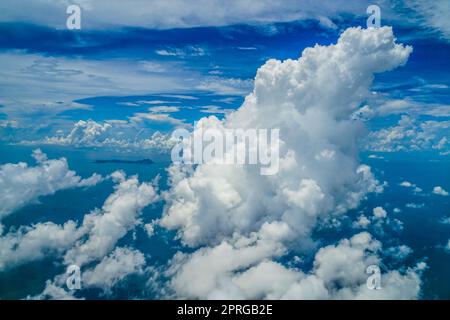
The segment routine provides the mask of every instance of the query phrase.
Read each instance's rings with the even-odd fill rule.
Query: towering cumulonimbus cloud
[[[306,252],[313,247],[312,235],[316,227],[358,205],[368,192],[382,192],[382,187],[371,172],[370,167],[360,164],[358,158],[358,141],[365,133],[364,124],[352,117],[368,96],[374,74],[390,70],[405,64],[413,48],[396,43],[391,27],[374,29],[350,28],[343,32],[336,44],[305,49],[298,60],[268,60],[257,72],[253,92],[246,97],[242,106],[222,121],[212,117],[200,119],[198,128],[205,126],[219,130],[232,129],[280,129],[279,172],[274,175],[261,175],[258,165],[226,165],[204,164],[194,167],[174,165],[169,169],[171,188],[166,194],[166,204],[160,225],[178,231],[178,236],[185,245],[200,249],[192,254],[178,254],[172,261],[168,274],[171,278],[170,286],[178,296],[198,298],[271,298],[270,289],[258,294],[249,294],[244,285],[248,279],[257,279],[259,287],[271,281],[271,269],[275,274],[284,269],[290,287],[289,273],[299,282],[297,289],[278,288],[276,296],[303,297],[302,285],[314,286],[317,294],[313,297],[332,298],[338,295],[332,287],[331,275],[319,271],[332,269],[318,268],[313,278],[304,278],[299,271],[291,270],[273,261],[293,248],[299,252]],[[415,288],[407,292],[413,296],[417,294],[415,284],[418,277],[391,273],[389,277],[397,277],[399,287]],[[366,295],[355,288],[363,286],[359,275],[357,279],[344,282],[351,287],[346,293],[339,291],[339,296],[352,297]],[[352,240],[344,240],[343,244],[362,248],[371,247],[373,243],[368,234]],[[369,260],[379,260],[367,257],[363,248],[353,256],[356,266],[362,266]],[[266,270],[263,277],[249,276],[259,270]],[[396,292],[388,297],[402,298],[401,292]],[[352,245],[356,241],[364,241],[363,245]],[[315,260],[324,255],[319,252]]]

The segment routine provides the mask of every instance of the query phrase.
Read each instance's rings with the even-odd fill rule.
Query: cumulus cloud
[[[321,248],[315,255],[312,269],[307,274],[298,269],[288,268],[278,262],[267,260],[263,251],[258,245],[247,247],[238,247],[223,243],[215,247],[202,249],[195,252],[186,261],[186,257],[177,257],[173,265],[177,270],[171,284],[174,289],[183,297],[206,299],[229,299],[233,298],[246,299],[408,299],[417,297],[420,289],[419,271],[415,269],[408,269],[403,275],[397,271],[388,271],[382,274],[381,280],[382,290],[369,290],[366,284],[368,276],[365,271],[369,265],[377,265],[381,259],[376,255],[382,245],[365,232],[356,235],[349,239],[342,240],[336,245],[332,245]]]
[[[107,147],[111,148],[148,149],[165,152],[171,149],[175,143],[170,135],[162,133],[158,131],[154,132],[148,137],[145,136],[144,129],[132,122],[121,120],[110,120],[102,122],[98,122],[91,120],[81,120],[73,124],[73,127],[67,135],[61,134],[49,137],[36,141],[23,141],[20,143],[29,145],[40,144],[71,146],[80,147]],[[134,121],[141,121],[152,115],[156,121],[167,121],[172,123],[168,115],[161,117],[161,114],[147,113],[149,114],[139,114],[134,117]],[[182,124],[179,121],[175,121],[176,124]]]
[[[370,225],[371,221],[364,215],[360,215],[357,220],[353,223],[353,227],[356,228],[366,228]]]
[[[127,178],[123,172],[116,172],[112,178],[119,183],[115,187],[115,192],[108,197],[102,207],[100,211],[95,211],[84,217],[82,228],[86,228],[87,230],[83,241],[77,242],[75,246],[68,251],[65,256],[65,262],[68,264],[76,264],[80,266],[103,257],[113,249],[118,240],[124,236],[139,223],[139,215],[144,208],[159,199],[154,186],[148,183],[139,183],[137,176]]]
[[[0,165],[0,200],[3,204],[0,208],[0,219],[10,214],[16,210],[28,204],[38,201],[39,197],[53,194],[59,190],[61,190],[78,187],[87,187],[92,186],[102,181],[102,177],[96,173],[89,178],[83,179],[70,169],[65,158],[55,159],[49,159],[39,148],[33,152],[33,157],[37,163],[34,167],[22,162],[15,164],[11,163]]]
[[[260,0],[256,6],[254,2],[247,0],[233,0],[230,5],[224,5],[223,1],[217,0],[195,0],[188,3],[180,0],[174,0],[170,2],[162,0],[153,0],[151,7],[146,0],[133,0],[127,6],[119,2],[112,6],[108,0],[75,0],[70,4],[79,4],[83,11],[83,28],[95,28],[109,26],[128,26],[154,28],[160,29],[205,26],[219,26],[244,23],[264,23],[311,19],[318,20],[325,28],[336,28],[330,18],[345,14],[353,14],[364,15],[368,4],[360,1],[340,1],[318,5],[315,1],[307,0],[300,1],[294,0],[288,0],[281,3],[265,0]],[[43,1],[31,0],[25,4],[19,3],[15,6],[0,5],[0,21],[21,21],[37,23],[57,27],[65,27],[64,22],[61,22],[61,15],[64,15],[67,5],[64,1]],[[165,55],[180,54],[173,50],[161,50],[160,54]],[[33,15],[27,15],[23,12],[33,12]]]
[[[49,222],[36,224],[30,227],[21,227],[16,231],[8,233],[3,236],[0,235],[0,271],[11,268],[23,263],[41,259],[49,255],[63,252],[72,246],[79,237],[83,235],[83,231],[79,229],[74,221],[68,221],[62,226]]]
[[[403,2],[406,7],[413,10],[415,14],[412,18],[423,27],[428,28],[439,33],[440,36],[450,42],[450,23],[445,12],[449,12],[450,8],[449,2],[445,0],[437,0],[432,2],[421,0],[413,0],[411,1],[405,1]]]
[[[390,27],[376,29],[348,28],[335,45],[306,48],[298,60],[268,60],[257,72],[252,93],[246,97],[242,106],[221,121],[214,117],[201,119],[194,131],[202,127],[214,128],[220,131],[227,129],[280,128],[280,169],[276,175],[261,176],[257,165],[223,166],[207,164],[195,167],[175,165],[169,168],[170,190],[165,193],[166,206],[159,225],[176,231],[183,244],[199,249],[191,254],[178,254],[172,261],[168,274],[171,278],[170,287],[176,296],[192,298],[376,298],[416,298],[421,284],[418,274],[412,269],[404,274],[392,270],[385,275],[386,289],[382,292],[369,292],[365,283],[365,266],[380,261],[376,254],[366,254],[378,251],[381,245],[365,232],[337,245],[323,248],[317,252],[313,270],[308,274],[287,268],[274,260],[293,249],[306,254],[315,247],[311,236],[316,228],[359,204],[369,192],[381,192],[383,188],[373,175],[369,167],[358,162],[358,142],[365,132],[363,123],[351,117],[368,95],[374,74],[392,69],[405,63],[412,49],[396,43]]]
[[[440,186],[435,186],[433,189],[433,193],[439,195],[443,196],[447,196],[450,194],[447,191]]]
[[[404,181],[399,184],[399,185],[406,188],[413,188],[413,190],[415,193],[419,193],[423,191],[422,189],[415,184],[412,183],[408,181]]]
[[[80,300],[72,294],[72,292],[67,291],[63,288],[55,284],[49,280],[46,280],[46,285],[42,293],[32,297],[31,296],[27,297],[27,299],[34,300]]]
[[[12,231],[0,236],[0,270],[9,268],[21,264],[53,255],[64,255],[65,264],[77,264],[80,268],[87,263],[101,259],[108,255],[114,248],[118,240],[140,223],[139,216],[143,208],[157,200],[158,196],[155,188],[152,184],[144,182],[140,183],[135,175],[127,178],[123,172],[116,172],[111,175],[116,183],[115,190],[105,201],[101,209],[97,209],[85,215],[82,224],[78,226],[75,221],[69,220],[63,225],[57,225],[51,222],[39,223],[30,227],[21,227],[16,231]],[[123,254],[128,254],[128,251],[120,251],[117,255],[113,255],[105,264],[117,259]]]
[[[373,209],[373,214],[375,218],[380,219],[385,218],[387,217],[387,213],[386,210],[385,210],[381,207],[377,207]]]
[[[82,273],[82,281],[84,286],[100,288],[107,293],[119,282],[131,274],[142,274],[144,271],[145,261],[145,257],[140,251],[127,248],[116,248],[111,254],[105,257],[93,268]]]

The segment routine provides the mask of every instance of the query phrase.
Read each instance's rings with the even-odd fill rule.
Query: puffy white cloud
[[[57,145],[83,147],[103,147],[118,148],[139,149],[150,149],[166,152],[172,148],[175,142],[170,135],[162,133],[158,131],[154,132],[147,138],[143,132],[143,128],[132,121],[114,120],[109,120],[102,122],[98,122],[91,120],[81,120],[73,124],[73,127],[67,135],[58,135],[46,138],[36,141],[22,141],[21,144],[26,144],[30,145],[39,144]],[[167,116],[161,117],[161,114],[147,113],[149,114],[139,114],[132,118],[138,122],[150,115],[156,116],[156,121],[164,121],[173,122]],[[183,122],[174,121],[178,125]]]
[[[367,266],[381,263],[377,253],[382,245],[367,233],[360,233],[349,239],[342,240],[336,246],[332,245],[321,248],[316,254],[312,270],[307,273],[292,268],[288,268],[277,262],[267,260],[267,255],[256,244],[249,247],[239,247],[224,243],[212,248],[204,248],[199,250],[187,257],[176,257],[172,265],[175,270],[171,285],[182,297],[206,299],[230,299],[234,298],[245,299],[406,299],[417,298],[420,288],[419,269],[408,269],[403,275],[397,271],[386,271],[381,274],[381,290],[371,290],[367,287],[366,283],[369,276],[366,272]],[[270,256],[274,256],[278,253],[271,253]]]
[[[373,214],[375,218],[380,219],[385,218],[387,217],[387,213],[386,210],[385,210],[381,207],[377,207],[373,209]]]
[[[439,195],[443,196],[447,196],[450,194],[447,191],[440,186],[435,186],[433,189],[433,193]]]
[[[152,237],[155,233],[155,224],[158,222],[154,221],[150,222],[152,223],[148,223],[144,225],[145,230],[148,236],[148,237]]]
[[[101,209],[85,216],[82,227],[87,229],[84,239],[80,241],[66,253],[65,258],[66,263],[81,266],[89,262],[102,258],[112,250],[119,239],[124,236],[139,223],[139,215],[144,208],[159,199],[154,186],[148,183],[139,183],[137,176],[127,178],[124,173],[117,172],[112,176],[118,183],[115,187],[115,191],[106,200]]]
[[[116,248],[111,254],[105,257],[93,268],[82,273],[82,280],[83,286],[100,288],[106,292],[109,292],[117,283],[121,281],[129,275],[134,274],[142,274],[144,271],[145,261],[145,257],[140,251],[127,248]]]
[[[75,0],[69,4],[79,4],[82,9],[82,28],[95,28],[109,26],[129,26],[155,28],[159,29],[204,26],[218,26],[245,23],[277,22],[310,19],[315,19],[325,27],[330,28],[336,28],[330,19],[341,14],[353,14],[364,15],[368,4],[360,1],[342,1],[320,4],[311,0],[288,0],[281,3],[265,0],[260,0],[256,5],[253,1],[245,0],[234,0],[227,6],[222,0],[194,0],[187,3],[180,0],[174,0],[169,2],[162,0],[153,0],[150,6],[146,0],[132,0],[128,5],[118,2],[113,5],[107,0]],[[25,3],[20,2],[15,6],[0,5],[0,21],[21,21],[37,23],[58,27],[65,27],[65,13],[68,4],[64,1],[32,0]],[[182,53],[170,49],[159,52],[163,55],[178,55]],[[30,11],[34,14],[24,14]],[[194,54],[202,54],[194,51]]]
[[[366,140],[365,148],[372,151],[388,152],[403,151],[438,150],[441,154],[445,154],[449,151],[449,146],[445,137],[450,133],[450,121],[438,121],[430,120],[418,122],[417,120],[407,115],[403,115],[396,125],[371,132]]]
[[[398,245],[400,246],[391,247],[386,250],[385,251],[384,253],[398,260],[402,260],[411,254],[413,251],[411,248],[405,245]]]
[[[371,221],[364,215],[360,215],[357,220],[357,221],[354,222],[353,225],[354,228],[366,228],[370,225]]]
[[[399,185],[403,187],[409,188],[413,188],[413,190],[415,193],[419,193],[423,191],[422,189],[415,184],[412,183],[408,181],[404,181],[399,184]]]
[[[406,7],[414,10],[415,15],[411,15],[415,22],[426,28],[428,28],[439,33],[441,37],[442,37],[448,41],[450,41],[450,24],[447,13],[450,11],[450,5],[448,1],[444,0],[437,0],[432,2],[428,1],[420,0],[413,0],[409,1],[405,1],[403,2]]]
[[[202,118],[194,131],[203,126],[218,129],[280,128],[280,166],[278,174],[261,176],[258,166],[202,164],[194,168],[187,166],[172,166],[169,171],[171,189],[165,193],[166,206],[159,225],[178,231],[178,235],[184,244],[198,248],[193,254],[178,254],[172,261],[167,275],[171,277],[170,286],[176,296],[191,298],[370,298],[416,298],[421,280],[413,269],[402,275],[396,271],[388,272],[384,277],[388,285],[382,293],[367,292],[365,267],[380,261],[375,253],[381,246],[366,233],[360,234],[335,246],[324,247],[317,252],[313,270],[307,274],[295,269],[289,269],[274,260],[293,249],[308,255],[314,246],[311,236],[314,229],[359,204],[368,192],[381,192],[383,188],[374,177],[369,167],[358,163],[358,141],[364,132],[363,123],[351,117],[368,94],[374,73],[390,70],[405,63],[412,49],[396,43],[390,27],[375,29],[350,28],[343,33],[336,44],[305,49],[298,60],[269,60],[258,70],[252,93],[246,97],[242,106],[221,121],[214,117]]]
[[[76,222],[69,220],[63,225],[57,225],[51,222],[39,223],[30,227],[21,227],[16,231],[12,231],[2,235],[0,232],[0,270],[10,268],[20,264],[54,255],[64,255],[66,264],[76,264],[80,267],[89,262],[101,259],[113,250],[118,240],[140,223],[139,216],[144,208],[158,199],[155,188],[152,184],[144,182],[139,184],[138,178],[134,176],[127,178],[123,172],[115,172],[111,176],[117,183],[115,190],[105,201],[101,209],[97,209],[84,216],[83,223],[79,227]],[[117,258],[119,256],[115,256],[106,262]],[[118,254],[126,253],[122,251]]]
[[[171,169],[174,180],[164,215],[161,221],[163,226],[178,230],[182,240],[190,246],[217,241],[236,232],[247,234],[258,229],[264,221],[282,220],[288,223],[298,236],[307,236],[316,221],[333,212],[340,213],[356,206],[368,191],[380,191],[368,167],[359,165],[357,159],[357,142],[363,131],[363,123],[349,119],[353,112],[367,95],[374,73],[389,70],[406,62],[411,49],[395,43],[391,28],[369,29],[352,28],[345,31],[336,45],[307,48],[299,59],[283,61],[270,60],[258,70],[253,92],[247,96],[243,105],[223,122],[213,117],[200,119],[199,125],[212,127],[222,130],[226,128],[279,128],[281,137],[280,152],[280,172],[272,176],[260,176],[257,169],[250,166],[229,166],[199,165],[192,174],[186,174],[188,169],[175,167]],[[317,157],[326,151],[333,154],[333,158]],[[327,83],[327,89],[323,89],[323,83]]]
[[[440,219],[440,223],[445,224],[450,224],[450,216],[445,216],[447,217],[443,217]],[[0,229],[1,230],[1,227]],[[1,235],[1,232],[0,233]]]
[[[30,203],[35,202],[42,196],[54,194],[56,191],[77,187],[88,187],[96,184],[102,181],[102,177],[96,173],[89,178],[83,179],[70,169],[65,158],[55,159],[48,159],[46,155],[40,149],[33,151],[33,156],[36,161],[36,166],[31,166],[22,162],[15,164],[11,163],[5,164],[0,166],[0,200],[2,204],[0,208],[0,219],[20,208]]]
[[[64,225],[60,226],[50,222],[43,223],[39,223],[30,227],[20,227],[17,231],[8,233],[0,237],[0,270],[12,268],[22,263],[40,259],[50,255],[63,252],[72,246],[79,237],[83,235],[83,229],[78,229],[75,221],[67,221]]]

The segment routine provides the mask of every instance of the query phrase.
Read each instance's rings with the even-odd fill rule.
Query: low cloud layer
[[[78,187],[87,187],[92,186],[102,181],[102,177],[96,173],[87,179],[83,179],[70,169],[65,158],[55,159],[48,159],[46,155],[38,149],[33,152],[33,157],[36,162],[36,166],[30,166],[22,162],[15,164],[9,163],[0,166],[0,201],[2,205],[0,208],[0,219],[10,214],[16,210],[28,204],[38,201],[39,197],[53,194],[59,190],[61,190]]]

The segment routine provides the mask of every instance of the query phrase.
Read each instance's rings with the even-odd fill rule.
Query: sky
[[[449,298],[450,287],[437,287],[431,279],[449,279],[445,269],[450,249],[449,218],[450,96],[450,3],[446,1],[324,1],[301,1],[197,0],[191,1],[19,0],[12,3],[0,1],[0,199],[0,281],[6,281],[26,268],[37,269],[52,261],[60,267],[39,284],[31,283],[24,292],[8,286],[0,294],[16,298],[113,298],[368,299]],[[280,128],[281,140],[279,173],[265,178],[251,167],[177,166],[164,160],[173,146],[172,131],[183,128],[195,134],[198,123],[223,131],[228,128]],[[436,211],[432,226],[439,229],[431,253],[407,237],[395,233],[421,221],[400,211]],[[72,209],[75,216],[48,214],[28,220],[35,210],[56,208],[50,198],[63,199],[71,192],[87,195],[89,208]],[[111,157],[157,159],[157,168],[144,173],[136,166],[108,165],[101,169],[90,162]],[[64,268],[73,264],[82,268],[84,290],[66,289]],[[383,290],[366,289],[366,266],[383,264]],[[81,29],[68,30],[66,8],[74,3],[81,8]],[[368,5],[380,7],[381,27],[367,29]],[[128,297],[124,288],[133,287],[133,277],[144,277],[146,285]],[[162,258],[150,249],[163,238],[169,257]],[[442,264],[434,269],[431,254],[445,257]],[[103,197],[90,198],[98,187]]]

